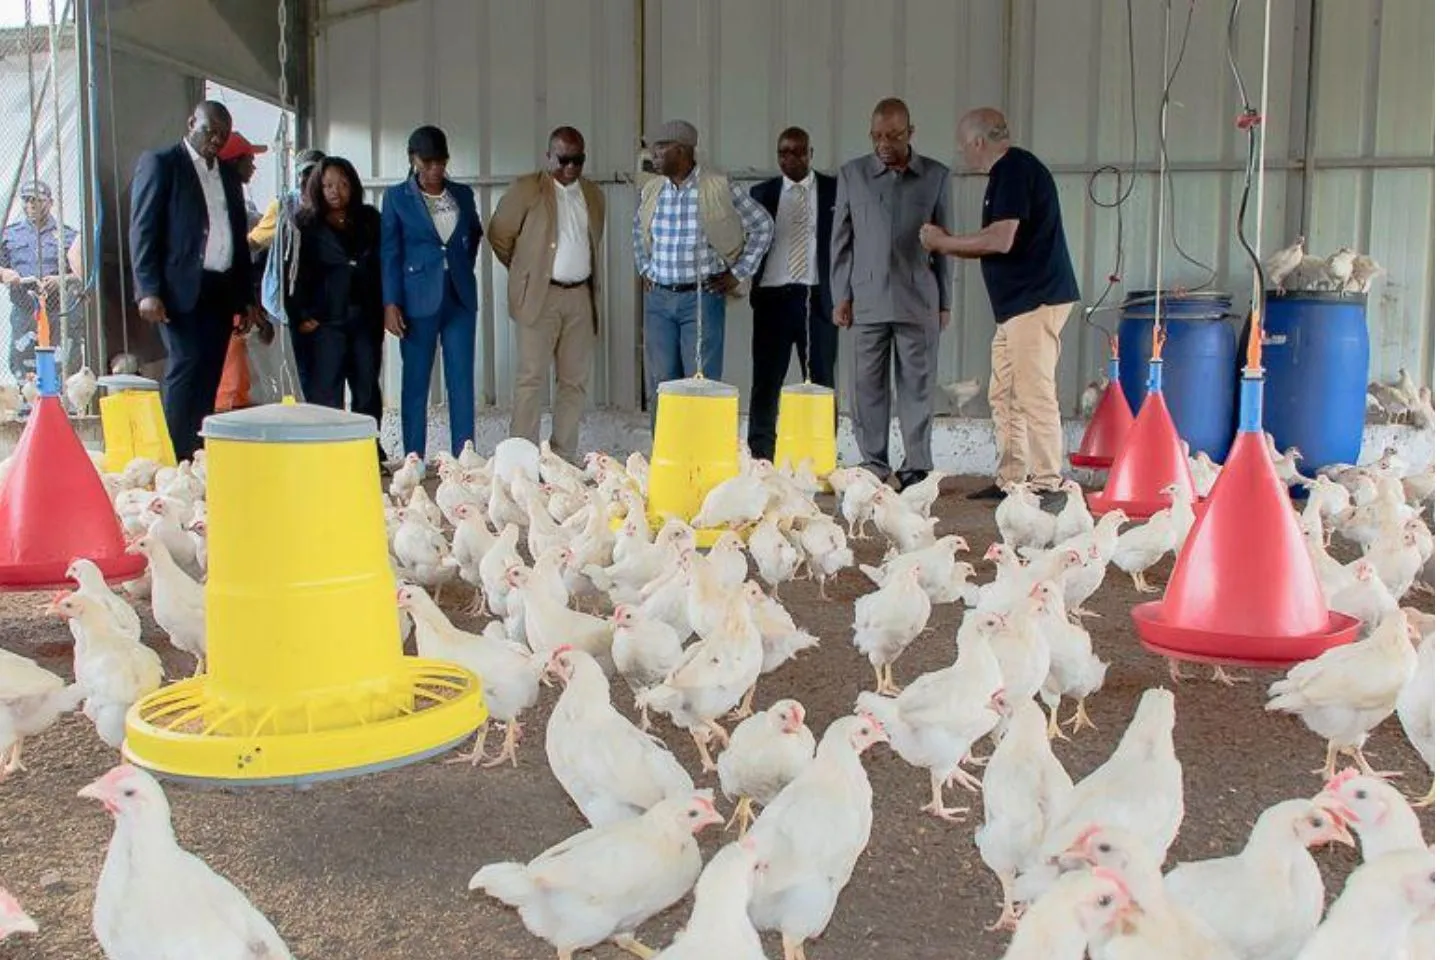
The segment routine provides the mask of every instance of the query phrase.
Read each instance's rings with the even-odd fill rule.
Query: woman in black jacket
[[[384,327],[380,266],[381,217],[375,207],[364,203],[361,180],[352,164],[341,157],[328,156],[308,176],[295,220],[298,231],[299,262],[294,287],[287,303],[304,396],[308,402],[343,410],[345,389],[349,386],[352,411],[375,418],[378,428],[383,412],[380,382]]]

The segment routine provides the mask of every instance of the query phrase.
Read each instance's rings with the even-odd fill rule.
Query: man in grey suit
[[[897,475],[901,490],[924,479],[933,467],[931,448],[932,413],[940,332],[949,324],[951,288],[949,266],[944,256],[927,252],[919,242],[919,229],[928,222],[949,229],[950,169],[945,165],[916,153],[910,146],[914,131],[905,102],[889,97],[877,103],[871,122],[872,154],[849,161],[840,169],[833,225],[831,281],[836,326],[854,329],[853,423],[864,466],[885,481],[890,477],[889,442],[892,364],[906,459]]]

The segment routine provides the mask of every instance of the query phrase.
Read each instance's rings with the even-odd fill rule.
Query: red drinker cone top
[[[1282,669],[1354,639],[1360,624],[1355,618],[1329,611],[1286,490],[1274,470],[1260,432],[1263,377],[1253,368],[1242,378],[1239,433],[1209,499],[1180,552],[1163,600],[1136,606],[1131,613],[1145,648],[1168,657],[1197,662]]]
[[[58,397],[59,385],[53,349],[41,347],[36,350],[39,396],[12,459],[11,468],[0,486],[0,590],[49,590],[69,585],[66,570],[74,559],[83,557],[94,561],[108,581],[117,582],[133,579],[144,571],[145,557],[126,555],[124,534],[96,467],[74,431]]]
[[[1196,495],[1187,459],[1161,390],[1163,362],[1158,359],[1151,359],[1148,392],[1139,412],[1110,468],[1104,490],[1087,496],[1091,510],[1097,517],[1115,509],[1123,510],[1131,520],[1146,519],[1170,505],[1170,501],[1161,491],[1170,484],[1179,484],[1193,503]]]
[[[1109,469],[1123,446],[1134,421],[1120,383],[1118,357],[1112,357],[1109,362],[1107,386],[1087,426],[1078,450],[1069,456],[1072,466],[1081,469]]]

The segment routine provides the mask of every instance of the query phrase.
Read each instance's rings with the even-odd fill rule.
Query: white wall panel
[[[811,130],[817,167],[827,171],[868,150],[868,111],[883,96],[903,95],[912,107],[918,151],[953,165],[954,125],[962,110],[987,103],[1006,110],[1018,142],[1035,150],[1056,172],[1072,255],[1086,300],[1096,299],[1114,268],[1116,232],[1123,230],[1124,256],[1112,306],[1125,290],[1154,287],[1156,243],[1162,243],[1162,284],[1170,288],[1209,282],[1236,295],[1236,313],[1248,307],[1249,266],[1233,234],[1246,142],[1234,124],[1241,105],[1226,60],[1228,2],[1195,3],[1185,57],[1175,76],[1169,118],[1170,189],[1160,190],[1158,128],[1166,4],[1161,0],[712,0],[414,0],[326,25],[319,41],[317,123],[321,143],[352,158],[377,189],[404,174],[404,138],[418,122],[438,122],[450,132],[454,174],[476,185],[487,212],[511,177],[535,167],[549,128],[572,122],[589,138],[588,174],[602,183],[610,201],[602,329],[593,393],[596,403],[634,409],[640,396],[639,327],[629,226],[635,195],[623,176],[634,167],[639,127],[636,9],[644,8],[644,115],[649,123],[682,116],[700,128],[702,158],[749,184],[774,169],[774,136],[791,123]],[[1310,0],[1273,0],[1263,253],[1303,227],[1315,252],[1328,253],[1343,243],[1369,250],[1390,269],[1372,297],[1373,373],[1391,374],[1401,358],[1433,355],[1433,5],[1427,0],[1316,0],[1312,25]],[[939,367],[944,380],[987,376],[992,317],[976,264],[956,263],[954,324],[941,339]],[[506,274],[488,256],[481,269],[485,299],[477,364],[484,397],[507,405],[514,365],[504,304]],[[1075,316],[1066,332],[1059,379],[1063,407],[1072,407],[1107,355],[1104,337]],[[1131,97],[1138,108],[1138,175],[1120,216],[1086,199],[1091,172],[1108,163],[1128,174],[1132,158]],[[1236,55],[1253,100],[1260,97],[1262,3],[1241,6]],[[748,306],[736,302],[729,311],[725,376],[748,396],[751,323]],[[985,180],[957,170],[953,193],[956,227],[976,228]],[[1171,0],[1171,69],[1192,3]],[[1307,136],[1305,89],[1289,89],[1312,61]],[[1133,11],[1136,90],[1131,90],[1128,10]],[[848,343],[842,344],[841,391],[849,384]],[[1167,204],[1165,231],[1155,234],[1162,194]],[[1115,195],[1112,176],[1095,186],[1102,198]],[[1117,314],[1101,311],[1094,319],[1113,330]],[[1174,237],[1201,265],[1187,263],[1171,241]],[[392,362],[386,385],[394,403],[397,380]]]

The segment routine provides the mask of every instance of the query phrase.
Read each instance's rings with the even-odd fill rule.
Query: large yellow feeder
[[[836,393],[830,388],[807,382],[788,386],[782,390],[779,408],[775,462],[781,468],[788,463],[793,470],[808,459],[824,491],[830,487],[825,479],[837,466],[836,423]]]
[[[656,425],[648,483],[647,514],[655,528],[672,516],[688,522],[698,513],[706,495],[718,484],[739,474],[739,390],[733,385],[697,377],[662,382],[658,387]],[[723,529],[701,529],[696,532],[696,545],[703,548],[711,547]]]
[[[107,393],[99,400],[105,451],[105,470],[112,473],[121,472],[134,458],[147,458],[163,466],[176,466],[176,459],[164,417],[158,383],[152,379],[131,375],[113,375],[100,378],[97,382]]]
[[[379,487],[372,418],[289,401],[210,417],[205,420],[208,486],[209,578],[206,587],[208,674],[162,688],[130,709],[124,753],[135,763],[170,778],[243,784],[290,784],[348,776],[403,765],[446,751],[473,733],[487,719],[476,675],[454,664],[403,655]]]

